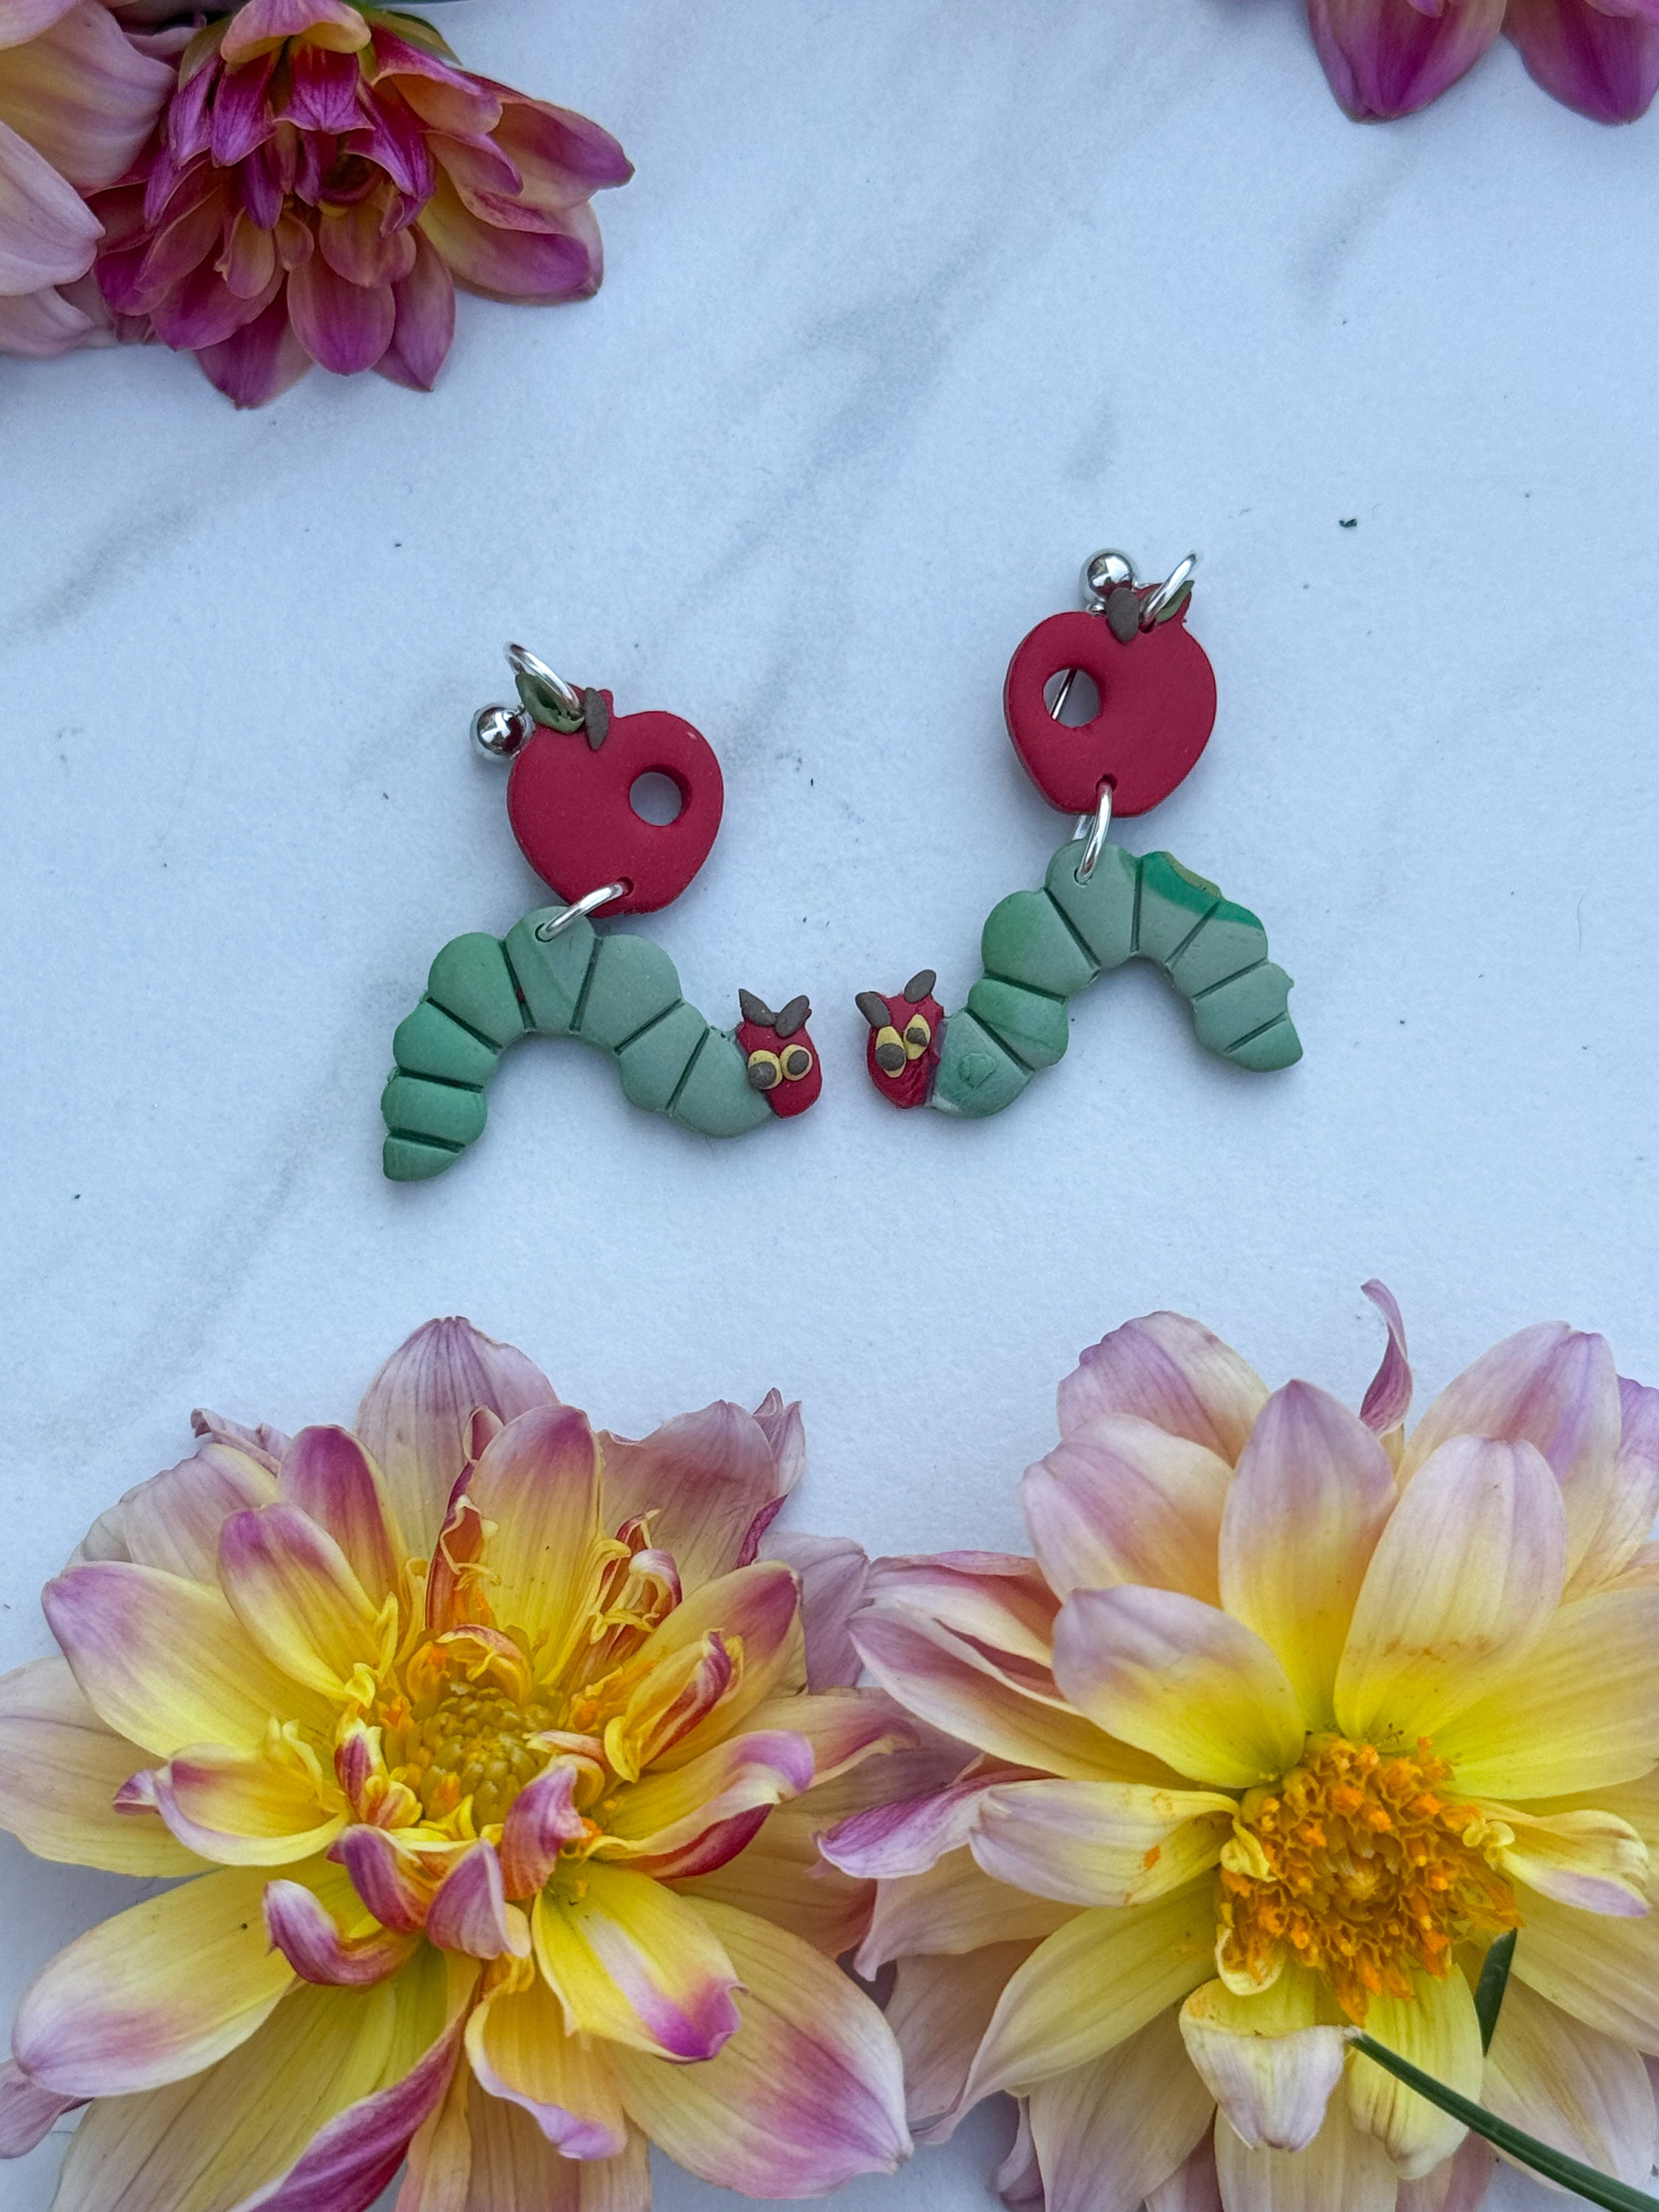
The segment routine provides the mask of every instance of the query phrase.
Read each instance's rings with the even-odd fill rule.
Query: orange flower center
[[[547,1765],[547,1750],[532,1747],[527,1739],[559,1724],[555,1710],[536,1699],[524,1705],[487,1682],[475,1682],[452,1675],[436,1692],[412,1705],[406,1697],[390,1700],[381,1708],[382,1751],[392,1782],[404,1784],[419,1801],[425,1819],[442,1822],[469,1798],[475,1828],[501,1820],[523,1787]]]
[[[1420,1739],[1412,1758],[1332,1735],[1308,1738],[1301,1762],[1276,1785],[1247,1792],[1223,1856],[1218,1899],[1222,1961],[1228,1970],[1266,1985],[1283,1956],[1325,1974],[1347,2017],[1361,2022],[1371,1996],[1412,1996],[1413,1966],[1444,1979],[1457,1941],[1494,1936],[1518,1925],[1513,1887],[1490,1860],[1504,1840],[1480,1810],[1450,1796],[1451,1769]]]

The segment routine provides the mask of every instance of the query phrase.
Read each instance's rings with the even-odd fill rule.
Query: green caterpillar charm
[[[896,997],[863,992],[857,1002],[870,1027],[866,1066],[878,1091],[901,1108],[927,1103],[960,1116],[981,1117],[1002,1110],[1066,1049],[1070,1032],[1066,1002],[1104,971],[1140,957],[1158,965],[1191,1006],[1199,1042],[1237,1066],[1260,1073],[1285,1067],[1301,1058],[1302,1046],[1286,1007],[1291,979],[1267,958],[1267,935],[1257,917],[1162,851],[1139,856],[1106,844],[1089,876],[1079,873],[1085,842],[1078,838],[1053,855],[1043,889],[1016,891],[992,910],[981,935],[982,974],[960,1012],[946,1017],[933,994],[933,973],[923,970]]]
[[[777,1018],[776,1035],[749,1018],[738,1034],[714,1028],[683,995],[675,964],[658,945],[639,935],[601,935],[587,918],[556,903],[526,914],[504,939],[472,932],[449,941],[433,961],[424,996],[393,1035],[395,1067],[382,1095],[384,1173],[392,1181],[419,1181],[441,1173],[483,1133],[486,1121],[485,1087],[503,1051],[526,1035],[571,1036],[612,1055],[627,1098],[711,1138],[737,1136],[809,1104],[822,1075],[803,1024],[811,1010],[799,999]],[[769,1011],[745,997],[745,1012]]]

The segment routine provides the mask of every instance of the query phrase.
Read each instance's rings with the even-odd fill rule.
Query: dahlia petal
[[[393,2203],[393,2212],[463,2212],[474,2200],[471,2184],[477,2166],[471,2107],[495,2105],[476,2083],[470,2066],[463,2061],[455,2066],[441,2102],[429,2112],[410,2142],[405,2166]],[[570,2193],[549,2191],[540,2199],[541,2212],[562,2212]],[[507,2212],[520,2212],[516,2197],[504,2192],[489,2201]]]
[[[1310,0],[1310,21],[1316,49],[1334,95],[1348,114],[1358,120],[1396,118],[1427,105],[1466,72],[1495,40],[1504,20],[1504,0],[1453,0],[1429,13],[1412,0]]]
[[[348,283],[363,289],[398,283],[411,274],[416,258],[416,237],[408,228],[385,228],[383,220],[384,211],[376,199],[366,199],[343,209],[324,208],[317,233],[318,249],[331,270]]]
[[[1209,2127],[1214,2100],[1184,2057],[1175,2013],[1170,2009],[1092,2064],[1036,2085],[1030,2100],[1030,2128],[1043,2178],[1046,2212],[1139,2212],[1144,2199],[1179,2167]]]
[[[603,1432],[599,1440],[604,1464],[607,1522],[613,1527],[638,1516],[653,1513],[652,1542],[674,1557],[685,1588],[728,1572],[738,1565],[744,1540],[758,1511],[781,1494],[778,1462],[771,1441],[755,1416],[734,1403],[720,1401],[667,1421],[643,1439],[633,1440]]]
[[[1413,1969],[1415,1996],[1401,1999],[1385,1991],[1370,1996],[1364,2029],[1379,2042],[1467,2099],[1478,2101],[1481,2094],[1483,2060],[1480,2030],[1469,1984],[1455,1966],[1443,1981]],[[1349,2063],[1346,2089],[1349,2112],[1356,2124],[1381,2142],[1397,2171],[1407,2179],[1420,2179],[1455,2152],[1466,2132],[1463,2125],[1363,2054],[1356,2053]]]
[[[220,1534],[232,1513],[276,1502],[276,1482],[257,1459],[234,1447],[208,1441],[191,1457],[126,1492],[119,1507],[127,1558],[133,1562],[209,1584],[217,1584]]]
[[[258,1869],[216,1870],[130,1908],[79,1936],[47,1964],[23,1996],[14,2027],[13,2054],[35,2083],[60,2095],[104,2097],[148,2089],[201,2070],[243,2042],[269,2014],[294,1981],[288,1962],[270,1950],[259,1906],[268,1877]]]
[[[504,1822],[500,1852],[507,1896],[523,1899],[536,1894],[548,1879],[563,1846],[581,1838],[587,1824],[573,1802],[579,1770],[573,1760],[556,1761],[527,1784],[511,1805]]]
[[[197,349],[197,361],[210,381],[241,409],[264,405],[291,386],[314,365],[291,329],[285,297],[279,296],[252,319],[220,342]]]
[[[64,2113],[76,2109],[82,2100],[58,2096],[35,2085],[12,2060],[0,2065],[0,2159],[19,2158],[37,2147]]]
[[[301,1986],[247,2045],[202,2075],[141,2098],[100,2100],[72,2139],[58,2197],[58,2212],[219,2212],[230,2204],[260,2212],[363,2212],[393,2174],[416,2129],[441,2102],[454,2066],[463,2025],[438,1954],[417,1955],[392,1981],[366,1991]]]
[[[20,295],[0,295],[0,352],[21,358],[53,359],[81,345],[100,327],[94,319],[54,289],[47,288]]]
[[[270,137],[276,127],[268,94],[277,57],[274,50],[241,66],[227,66],[218,76],[210,122],[210,148],[216,165],[222,169],[234,168]]]
[[[536,231],[505,230],[479,219],[466,209],[453,186],[441,173],[419,219],[421,228],[460,284],[483,295],[517,303],[556,304],[593,294],[601,282],[602,263],[595,226],[584,208],[574,208],[556,218],[559,227]]]
[[[344,1868],[360,1901],[377,1921],[396,1932],[410,1933],[424,1928],[433,1884],[419,1877],[410,1858],[386,1831],[363,1823],[348,1827],[330,1849],[329,1858]]]
[[[46,1586],[42,1601],[49,1623],[88,1700],[108,1726],[164,1759],[181,1746],[212,1742],[252,1749],[261,1744],[270,1717],[297,1719],[325,1735],[332,1726],[332,1710],[312,1692],[283,1675],[254,1644],[219,1590],[149,1568],[114,1562],[76,1566]]]
[[[453,1487],[465,1468],[465,1433],[475,1408],[486,1407],[505,1422],[536,1407],[558,1403],[548,1381],[525,1355],[483,1334],[463,1318],[428,1322],[389,1357],[368,1387],[352,1428],[382,1473],[400,1525],[416,1551],[429,1550],[443,1524]]]
[[[1458,1434],[1439,1447],[1412,1480],[1380,1536],[1361,1587],[1336,1678],[1334,1704],[1339,1726],[1352,1739],[1367,1741],[1393,1732],[1407,1742],[1439,1733],[1455,1717],[1508,1682],[1538,1645],[1561,1598],[1566,1534],[1559,1485],[1534,1444]]]
[[[1407,1482],[1444,1442],[1463,1432],[1534,1445],[1541,1452],[1560,1484],[1567,1524],[1567,1573],[1573,1577],[1607,1509],[1608,1489],[1613,1485],[1622,1419],[1618,1380],[1609,1347],[1601,1336],[1573,1332],[1562,1323],[1545,1323],[1521,1331],[1484,1355],[1437,1396],[1407,1442],[1401,1468],[1401,1482]]]
[[[813,1748],[804,1735],[784,1729],[736,1734],[673,1769],[654,1771],[617,1793],[599,1853],[634,1861],[663,1861],[696,1842],[708,1828],[741,1814],[773,1806],[810,1788],[814,1776]],[[644,1869],[665,1876],[672,1870],[653,1864]]]
[[[220,345],[260,315],[270,303],[263,298],[246,299],[233,292],[212,264],[204,262],[164,298],[155,300],[148,310],[155,336],[173,349],[199,352]],[[282,283],[280,276],[273,281],[272,297]]]
[[[793,1570],[799,1583],[808,1688],[816,1692],[856,1683],[862,1668],[851,1633],[852,1619],[866,1601],[869,1563],[862,1547],[852,1540],[817,1536],[790,1530],[766,1534],[761,1540],[761,1555],[782,1560]]]
[[[639,1764],[683,1765],[732,1731],[780,1686],[799,1649],[799,1589],[792,1571],[781,1562],[759,1561],[697,1588],[652,1632],[631,1662],[641,1672],[641,1686],[625,1711],[619,1733],[643,1752]],[[677,1729],[665,1740],[654,1731],[656,1673],[669,1677],[673,1660],[696,1651],[713,1633],[742,1653],[741,1663],[712,1705],[682,1731]],[[620,1745],[611,1744],[613,1765]]]
[[[1454,1763],[1460,1791],[1522,1801],[1636,1780],[1659,1759],[1659,1687],[1651,1660],[1659,1632],[1659,1589],[1634,1588],[1599,1592],[1561,1606],[1530,1656],[1480,1703],[1468,1707],[1437,1736],[1437,1752]]]
[[[227,224],[234,220],[228,201],[221,191],[192,198],[184,196],[150,242],[124,304],[144,312],[163,301],[168,293],[185,283],[204,262],[218,260]]]
[[[1659,1913],[1631,1919],[1590,1914],[1534,1891],[1525,1900],[1525,1928],[1516,1944],[1510,1980],[1519,1979],[1551,2002],[1601,2034],[1642,2051],[1659,2050]]]
[[[280,1741],[250,1752],[208,1744],[178,1752],[152,1778],[156,1809],[179,1842],[202,1857],[225,1864],[270,1867],[313,1856],[331,1844],[347,1818],[336,1790],[323,1788],[307,1764]]]
[[[1486,2202],[1489,2186],[1498,2165],[1498,2154],[1492,2146],[1471,2131],[1453,2157],[1420,2179],[1401,2181],[1396,2212],[1475,2212]]]
[[[456,1859],[433,1896],[426,1921],[426,1937],[438,1947],[485,1960],[510,1954],[527,1958],[531,1948],[529,1933],[522,1914],[507,1904],[500,1861],[493,1844],[480,1839]]]
[[[1078,1588],[1108,1588],[1127,1582],[1179,1590],[1212,1604],[1218,1601],[1217,1545],[1231,1473],[1230,1464],[1212,1451],[1137,1415],[1108,1413],[1081,1419],[1043,1460],[1027,1469],[1020,1485],[1021,1503],[1038,1561],[1052,1589],[1062,1600]]]
[[[503,222],[510,228],[538,228],[544,218],[535,207],[521,209],[514,204],[524,185],[522,174],[508,155],[487,132],[458,132],[440,128],[428,130],[428,143],[434,157],[450,178],[464,205],[489,222]]]
[[[1029,2100],[1015,2100],[1018,2118],[1014,2142],[993,2178],[993,2185],[1008,2212],[1044,2212],[1045,2190],[1031,2133]]]
[[[1000,1784],[979,1797],[969,1847],[976,1863],[990,1876],[1022,1890],[1078,1905],[1129,1906],[1181,1887],[1217,1863],[1237,1809],[1235,1800],[1213,1792],[1164,1790],[1115,1782],[1030,1781]]]
[[[1399,2176],[1382,2145],[1353,2124],[1344,2097],[1332,2097],[1321,2133],[1304,2149],[1293,2152],[1248,2148],[1223,2114],[1218,2116],[1213,2142],[1221,2200],[1230,2212],[1395,2212]]]
[[[107,1728],[88,1702],[63,1658],[40,1658],[0,1677],[0,1823],[39,1857],[132,1875],[175,1875],[198,1870],[198,1860],[170,1836],[155,1814],[118,1813],[113,1801],[123,1783],[144,1760],[140,1747]]]
[[[755,1733],[782,1729],[803,1737],[811,1750],[813,1766],[808,1790],[820,1790],[825,1784],[847,1776],[869,1759],[920,1747],[919,1730],[884,1693],[872,1689],[839,1688],[770,1699],[748,1715],[748,1728]]]
[[[1504,28],[1520,50],[1529,76],[1554,98],[1591,119],[1606,124],[1628,123],[1645,114],[1659,87],[1659,24],[1637,8],[1613,9],[1588,0],[1513,0],[1504,16]]]
[[[206,1408],[193,1408],[190,1418],[192,1433],[205,1442],[222,1443],[240,1450],[259,1462],[274,1476],[291,1439],[270,1423],[262,1422],[251,1426],[230,1420]]]
[[[264,1924],[273,1952],[281,1954],[297,1976],[312,1984],[358,1988],[385,1981],[410,1957],[416,1938],[382,1929],[356,1939],[344,1936],[335,1918],[309,1888],[290,1880],[275,1879],[266,1883],[261,1901]]]
[[[38,38],[78,3],[80,0],[0,0],[0,50],[13,48]]]
[[[298,128],[338,135],[356,128],[363,119],[359,100],[363,72],[357,52],[331,50],[307,41],[289,50],[289,88],[284,116]]]
[[[387,348],[395,325],[396,310],[389,284],[362,288],[340,277],[318,252],[289,274],[287,294],[289,314],[296,337],[318,365],[342,376],[374,368]]]
[[[821,1860],[815,1835],[822,1817],[813,1814],[811,1795],[774,1810],[742,1854],[705,1875],[676,1882],[677,1893],[696,1902],[725,1905],[763,1917],[806,1942],[829,1959],[837,1959],[860,1942],[867,1929],[874,1893],[873,1886],[855,1881]]]
[[[525,198],[546,208],[563,207],[599,190],[628,183],[634,168],[618,142],[599,125],[575,112],[544,102],[492,82],[489,88],[501,100],[501,118],[492,134],[522,175]]]
[[[1601,1489],[1599,1513],[1593,1520],[1587,1506],[1583,1526],[1588,1535],[1584,1551],[1569,1582],[1569,1594],[1575,1595],[1612,1581],[1634,1561],[1659,1514],[1659,1391],[1620,1377],[1621,1431],[1611,1482]]]
[[[821,1849],[830,1863],[860,1879],[890,1879],[926,1872],[947,1854],[964,1848],[975,1826],[980,1802],[994,1784],[976,1771],[969,1777],[920,1798],[880,1803],[848,1818],[823,1837]]]
[[[1208,2130],[1184,2163],[1162,2184],[1147,2192],[1146,2212],[1224,2212],[1211,2133]]]
[[[1343,2075],[1347,2037],[1342,2027],[1318,2024],[1316,1977],[1291,1964],[1268,1987],[1252,1996],[1237,1995],[1219,1980],[1209,1981],[1188,1997],[1179,2014],[1179,2031],[1188,2057],[1240,2139],[1249,2148],[1296,2151],[1305,2148],[1323,2127],[1328,2100]]]
[[[240,64],[274,51],[289,39],[304,39],[312,44],[341,52],[356,52],[369,44],[371,29],[357,9],[344,0],[247,0],[228,29],[220,51],[227,64]]]
[[[376,367],[377,373],[405,388],[430,391],[450,349],[454,334],[454,286],[447,267],[418,230],[406,232],[416,254],[409,274],[392,286],[396,318],[392,340]]]
[[[718,2051],[739,2023],[730,1992],[738,1978],[702,1909],[683,1899],[646,1875],[589,1860],[583,1869],[580,1895],[562,1895],[550,1887],[536,1900],[532,1923],[537,1960],[562,2002],[568,2032],[592,2035],[674,2059],[707,2059]]]
[[[1081,1354],[1079,1367],[1059,1385],[1059,1425],[1064,1436],[1097,1413],[1131,1413],[1214,1452],[1230,1464],[1235,1463],[1267,1395],[1267,1387],[1245,1361],[1200,1324],[1181,1315],[1160,1311],[1126,1323]]]
[[[619,2156],[628,2147],[628,2125],[607,2051],[587,2038],[567,2033],[560,2001],[538,1973],[523,1989],[506,1985],[486,1996],[467,2022],[466,2052],[478,2081],[491,2096],[508,2100],[529,2113],[547,2140],[574,2160]]]
[[[373,82],[395,84],[396,89],[423,122],[434,128],[466,131],[492,130],[501,118],[501,101],[484,82],[434,53],[396,35],[383,17],[374,27],[371,53],[364,57]]]
[[[85,191],[112,185],[125,174],[147,140],[174,84],[174,72],[165,62],[140,52],[99,0],[79,0],[40,35],[9,48],[0,76],[0,117],[72,185]]]
[[[1626,1917],[1637,1917],[1649,1911],[1650,1850],[1634,1827],[1611,1811],[1586,1808],[1539,1816],[1507,1806],[1486,1808],[1514,1831],[1514,1843],[1499,1855],[1498,1863],[1510,1877],[1564,1903],[1590,1911]]]
[[[9,125],[0,118],[0,295],[30,294],[77,276],[90,266],[102,227],[70,184]]]
[[[914,1954],[900,1959],[884,2014],[902,2054],[910,2126],[921,2141],[948,2134],[955,2123],[947,2117],[937,2131],[925,2124],[957,2111],[975,2052],[1008,1981],[1036,1947],[1030,1941],[998,1942],[966,1954]]]
[[[583,1606],[595,1571],[595,1547],[599,1536],[599,1462],[596,1443],[585,1416],[573,1408],[548,1405],[524,1413],[504,1427],[489,1443],[470,1480],[467,1498],[480,1514],[498,1525],[488,1545],[489,1605],[497,1626],[520,1629],[536,1642],[586,1633]],[[545,1672],[557,1673],[561,1646],[550,1644],[541,1656]]]
[[[1629,2045],[1583,2024],[1512,1978],[1506,1992],[1486,2063],[1480,2100],[1502,2118],[1635,2190],[1647,2187],[1654,2162],[1656,2131],[1654,2093],[1641,2058]]]
[[[966,2106],[1001,2088],[1026,2093],[1038,2082],[1070,2071],[1112,2050],[1212,1975],[1214,1932],[1212,1884],[1205,1880],[1182,1892],[1126,1912],[1101,1907],[1079,1912],[1040,1944],[1009,1981],[975,2061],[962,2100]]]
[[[1307,1383],[1293,1382],[1268,1399],[1243,1453],[1226,1500],[1220,1535],[1220,1596],[1227,1611],[1255,1631],[1277,1654],[1295,1686],[1308,1729],[1329,1728],[1334,1719],[1334,1685],[1358,1595],[1377,1541],[1397,1499],[1388,1455],[1368,1428],[1334,1398]]]
[[[280,1503],[230,1516],[221,1531],[221,1576],[225,1595],[249,1636],[282,1673],[331,1699],[341,1697],[358,1666],[374,1667],[380,1656],[380,1619],[335,1538],[297,1507]]]
[[[1382,1358],[1361,1404],[1360,1420],[1377,1436],[1391,1435],[1401,1430],[1409,1411],[1413,1385],[1402,1314],[1391,1291],[1379,1279],[1373,1279],[1362,1285],[1362,1291],[1382,1316],[1388,1334]]]
[[[869,1929],[856,1957],[857,1970],[870,1980],[891,1960],[921,1954],[962,1954],[1000,1941],[1047,1938],[1076,1915],[1075,1906],[1016,1889],[986,1875],[966,1850],[951,1854],[924,1873],[886,1880],[878,1884]]]
[[[1055,1676],[1065,1694],[1103,1730],[1158,1758],[1179,1773],[1234,1788],[1274,1779],[1295,1763],[1306,1734],[1297,1696],[1279,1658],[1255,1632],[1230,1615],[1177,1592],[1123,1585],[1116,1589],[1073,1592],[1061,1610],[1055,1633]]]
[[[364,127],[350,135],[350,148],[364,162],[384,170],[397,191],[404,196],[412,209],[424,206],[432,194],[437,173],[430,146],[420,122],[395,88],[379,85],[368,102]]]
[[[893,2171],[909,2153],[899,2051],[878,2010],[846,1976],[804,1942],[746,1913],[711,1905],[702,1908],[713,1933],[735,1966],[743,1989],[741,2027],[709,2062],[694,2066],[665,2067],[628,2048],[614,2054],[623,2102],[638,2124],[681,2166],[704,2181],[756,2195],[804,2197],[830,2190],[858,2173]]]
[[[468,2212],[651,2212],[651,2180],[645,2137],[630,2126],[627,2148],[617,2158],[577,2161],[567,2159],[520,2106],[490,2094],[474,2081],[465,2109],[470,2150],[471,2188],[462,2173],[459,2201]],[[429,2209],[422,2199],[405,2208],[400,2193],[395,2212],[455,2212],[455,2200],[446,2197]]]
[[[305,1428],[295,1437],[282,1462],[277,1485],[283,1502],[303,1512],[335,1540],[373,1605],[401,1589],[408,1551],[379,1471],[358,1440],[345,1429],[319,1426]]]
[[[971,1644],[951,1635],[921,1615],[897,1607],[869,1609],[856,1618],[854,1638],[870,1673],[906,1710],[956,1737],[1015,1764],[1073,1778],[1151,1779],[1132,1751],[1103,1741],[1098,1730],[1062,1700],[1019,1687]]]
[[[924,1614],[950,1632],[1047,1670],[1051,1662],[1053,1626],[1059,1606],[1035,1560],[1015,1554],[962,1552],[879,1559],[872,1563],[867,1584],[872,1604],[902,1607]]]

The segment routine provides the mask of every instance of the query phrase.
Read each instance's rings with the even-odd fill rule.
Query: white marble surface
[[[1626,1370],[1659,1378],[1655,1231],[1659,498],[1650,366],[1659,352],[1659,125],[1606,132],[1548,103],[1504,48],[1425,117],[1382,131],[1349,125],[1327,97],[1291,0],[494,0],[444,14],[465,57],[614,127],[640,173],[602,206],[611,273],[596,302],[549,313],[464,302],[459,344],[434,397],[319,375],[265,413],[238,417],[185,362],[151,351],[0,368],[0,903],[8,1170],[0,1182],[3,1663],[46,1648],[34,1595],[102,1504],[182,1452],[192,1403],[285,1423],[345,1417],[381,1353],[430,1312],[458,1310],[535,1352],[564,1394],[617,1428],[775,1382],[805,1400],[813,1460],[797,1518],[887,1548],[1017,1543],[1013,1479],[1052,1437],[1052,1388],[1085,1341],[1158,1304],[1198,1312],[1261,1366],[1358,1392],[1380,1343],[1357,1285],[1376,1272],[1401,1296],[1427,1386],[1515,1326],[1557,1313],[1609,1333]],[[722,751],[727,826],[695,889],[653,925],[701,1006],[810,990],[830,1085],[808,1119],[724,1148],[632,1111],[592,1054],[527,1046],[502,1067],[484,1141],[435,1185],[385,1184],[376,1103],[392,1035],[441,942],[538,902],[505,823],[501,777],[464,742],[512,635],[632,705],[684,712]],[[1103,541],[1160,564],[1205,550],[1194,623],[1218,668],[1222,714],[1200,769],[1128,842],[1170,847],[1267,918],[1307,1052],[1288,1075],[1248,1079],[1204,1058],[1156,978],[1137,970],[1079,1000],[1069,1059],[994,1122],[894,1115],[866,1087],[854,993],[933,963],[958,1004],[990,904],[1040,874],[1059,825],[1020,775],[1000,723],[1006,656]],[[123,1885],[35,1864],[5,1843],[3,1997]],[[1002,2123],[991,2113],[851,2208],[978,2203]],[[4,2212],[38,2212],[49,2198],[53,2144],[0,2177]],[[666,2172],[661,2202],[682,2212],[710,2193]]]

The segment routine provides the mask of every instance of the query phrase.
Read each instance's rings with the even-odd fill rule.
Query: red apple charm
[[[654,912],[684,891],[708,856],[723,811],[723,781],[717,757],[709,743],[691,724],[668,712],[649,711],[612,719],[597,746],[586,730],[565,732],[538,725],[514,756],[507,790],[508,815],[516,840],[532,868],[569,904],[609,882],[625,882],[629,889],[605,908],[607,914]],[[640,777],[653,774],[665,775],[679,793],[680,811],[668,823],[652,823],[635,811],[629,794]]]
[[[1213,728],[1218,695],[1213,672],[1203,648],[1187,629],[1185,605],[1177,613],[1121,639],[1101,613],[1081,611],[1058,614],[1039,623],[1018,647],[1007,670],[1004,708],[1010,734],[1027,772],[1053,805],[1070,813],[1093,811],[1103,780],[1112,783],[1115,816],[1141,815],[1171,793],[1196,763]],[[1073,727],[1056,720],[1046,702],[1046,689],[1055,676],[1069,670],[1085,671],[1098,690],[1099,707],[1091,721]]]

